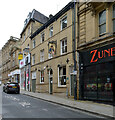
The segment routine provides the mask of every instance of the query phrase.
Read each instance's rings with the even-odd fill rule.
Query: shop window
[[[66,66],[62,66],[64,67],[59,67],[59,73],[58,82],[58,86],[66,86]]]
[[[40,83],[44,83],[44,70],[40,72]]]
[[[115,3],[113,6],[113,32],[115,32]]]
[[[104,35],[102,34],[106,33],[106,10],[105,10],[99,13],[99,35]]]
[[[61,20],[61,30],[62,30],[67,27],[67,16],[64,16]]]

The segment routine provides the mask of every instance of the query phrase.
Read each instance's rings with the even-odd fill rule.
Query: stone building
[[[54,93],[65,93],[62,95],[67,95],[74,96],[75,92],[74,85],[74,76],[76,72],[74,69],[74,49],[73,51],[74,45],[74,20],[75,20],[76,32],[75,36],[76,44],[76,51],[77,83],[76,88],[77,86],[77,98],[89,100],[111,101],[115,98],[114,92],[115,86],[114,82],[115,78],[115,68],[114,70],[115,62],[115,6],[115,2],[95,2],[77,3],[75,11],[74,10],[74,3],[70,2],[60,11],[50,19],[34,33],[31,36],[31,81],[32,79],[31,85],[32,91]],[[73,17],[76,12],[76,19]]]
[[[48,17],[47,17],[36,10],[34,8],[33,11],[28,14],[27,18],[24,22],[24,27],[21,33],[21,50],[23,54],[23,58],[20,62],[21,66],[21,89],[30,90],[30,78],[31,80],[30,72],[31,66],[29,61],[28,61],[30,58],[31,44],[32,46],[30,36],[39,28],[48,21]]]
[[[19,68],[18,53],[20,52],[20,48],[19,39],[15,37],[13,37],[11,36],[9,40],[7,42],[2,48],[2,82],[5,83],[9,81],[13,81],[17,82],[18,79],[19,81]]]
[[[112,101],[114,100],[115,96],[114,90],[115,88],[115,38],[115,2],[89,2],[87,3],[80,3],[79,6],[79,10],[78,14],[79,22],[78,28],[79,36],[77,43],[80,60],[80,80],[79,78],[80,84],[80,98],[82,99],[91,100]]]
[[[73,96],[74,94],[74,77],[73,72],[74,68],[73,51],[74,42],[73,41],[74,37],[73,33],[74,29],[74,3],[70,2],[61,10],[55,15],[50,18],[49,20],[34,33],[31,36],[31,69],[32,81],[31,83],[32,91],[42,92],[46,92],[51,94],[54,93],[59,93],[65,95],[69,95]],[[75,22],[77,25],[77,18]],[[75,16],[77,17],[77,12]],[[77,11],[77,7],[76,6],[76,11]]]
[[[2,82],[2,51],[0,49],[0,85]]]

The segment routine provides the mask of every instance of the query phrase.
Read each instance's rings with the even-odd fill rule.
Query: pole
[[[74,71],[77,71],[76,66],[76,10],[75,3],[76,5],[75,0],[74,1]],[[77,100],[77,86],[76,73],[74,76],[74,100]]]

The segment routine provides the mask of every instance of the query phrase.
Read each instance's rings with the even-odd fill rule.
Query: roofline
[[[35,30],[37,31],[33,33],[30,37],[32,39],[37,35],[43,30],[51,24],[61,16],[66,12],[72,8],[73,8],[74,4],[73,2],[70,2],[63,8],[55,15],[50,19],[42,26],[37,30]]]

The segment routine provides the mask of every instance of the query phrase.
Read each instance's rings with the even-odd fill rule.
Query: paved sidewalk
[[[89,101],[79,101],[81,100],[77,101],[73,100],[73,99],[61,97],[55,95],[51,95],[46,93],[35,93],[26,91],[22,91],[21,89],[21,94],[27,95],[37,98],[51,102],[66,106],[70,107],[84,111],[87,111],[88,112],[97,114],[102,115],[108,117],[110,117],[115,118],[115,107],[111,106],[113,105],[108,105],[100,103],[96,103]]]

